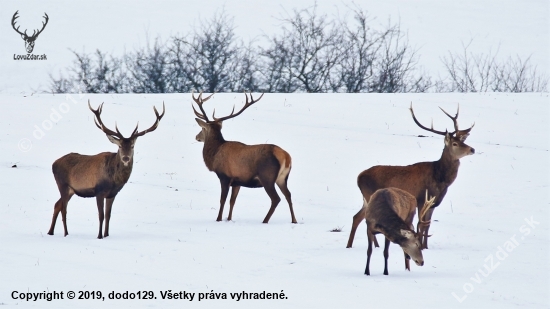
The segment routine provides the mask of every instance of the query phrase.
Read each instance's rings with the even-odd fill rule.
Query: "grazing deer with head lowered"
[[[202,129],[196,137],[197,141],[204,143],[203,152],[203,158],[207,168],[216,173],[220,181],[221,188],[220,207],[217,221],[221,221],[225,202],[229,191],[229,187],[232,187],[228,220],[232,220],[233,208],[241,186],[252,188],[263,187],[271,200],[271,206],[262,223],[268,223],[275,209],[281,200],[275,189],[275,183],[279,187],[289,204],[292,223],[297,223],[294,213],[291,198],[291,194],[287,186],[288,179],[291,168],[291,158],[289,154],[278,146],[270,144],[248,145],[238,142],[225,140],[221,132],[223,121],[236,117],[253,104],[262,98],[263,94],[255,101],[250,93],[250,102],[247,94],[245,93],[246,101],[244,107],[235,114],[234,109],[229,116],[218,118],[213,115],[213,120],[209,120],[204,110],[203,105],[213,94],[203,99],[201,91],[197,98],[192,94],[193,99],[200,109],[200,113],[193,107],[196,117],[196,121]]]
[[[414,121],[419,127],[433,133],[445,136],[444,141],[445,146],[439,160],[431,162],[422,162],[406,166],[375,166],[368,169],[359,174],[357,181],[360,190],[367,202],[375,191],[382,188],[393,187],[399,188],[412,194],[417,200],[418,210],[424,205],[424,190],[427,189],[430,196],[437,196],[434,204],[420,220],[425,222],[429,222],[435,207],[439,206],[445,196],[448,188],[456,179],[461,158],[475,153],[475,149],[464,143],[474,125],[465,130],[459,130],[457,121],[459,109],[454,117],[441,109],[445,114],[453,120],[455,131],[450,133],[436,130],[423,126],[416,118],[411,104],[410,111]],[[352,247],[355,234],[357,227],[364,218],[364,207],[353,218],[353,222],[346,248]],[[418,231],[423,250],[428,248],[428,236],[429,224],[418,223]],[[374,237],[375,246],[378,247],[378,243]]]
[[[363,207],[364,216],[367,226],[368,243],[367,260],[365,271],[365,275],[370,275],[369,265],[372,252],[372,243],[376,234],[381,233],[385,236],[385,241],[384,254],[385,262],[384,275],[388,275],[388,268],[387,263],[389,255],[389,249],[390,241],[396,243],[403,249],[405,257],[405,268],[410,271],[409,261],[411,257],[418,266],[423,266],[424,262],[421,250],[421,243],[414,230],[413,220],[416,213],[417,203],[417,199],[409,193],[401,189],[390,187],[375,191],[370,197],[370,201],[367,204],[366,197],[362,198],[364,202]],[[419,218],[431,207],[435,198],[428,199],[426,191],[426,201],[423,206],[419,211]]]
[[[112,205],[117,194],[127,182],[132,171],[133,163],[134,146],[137,138],[155,130],[165,113],[165,108],[163,102],[163,111],[160,115],[154,106],[156,121],[150,128],[140,132],[137,125],[129,138],[124,138],[115,124],[116,132],[109,129],[104,125],[100,117],[102,112],[103,102],[95,111],[88,100],[89,109],[94,113],[96,126],[104,132],[110,141],[118,146],[118,153],[105,152],[95,155],[83,155],[75,153],[68,154],[56,160],[52,165],[52,169],[61,197],[55,204],[51,226],[48,234],[53,235],[56,222],[59,212],[61,212],[64,229],[64,236],[68,235],[66,216],[68,202],[74,194],[83,197],[96,197],[99,216],[99,239],[109,236],[109,223],[111,215]],[[104,219],[105,217],[105,232],[101,233]],[[106,206],[104,211],[104,200]]]

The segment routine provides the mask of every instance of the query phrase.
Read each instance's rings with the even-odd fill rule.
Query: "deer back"
[[[367,204],[365,217],[369,225],[376,228],[377,226],[381,228],[380,233],[383,230],[389,231],[403,229],[409,229],[412,227],[412,223],[416,210],[417,202],[416,198],[406,191],[396,188],[391,187],[389,188],[379,189],[372,195],[370,200]]]
[[[252,145],[248,145],[238,142],[226,142],[219,146],[218,150],[211,161],[211,170],[226,177],[230,178],[245,185],[256,178],[260,178],[265,179],[265,177],[272,178],[271,181],[275,181],[283,168],[290,168],[291,160],[290,155],[278,146],[270,144]]]

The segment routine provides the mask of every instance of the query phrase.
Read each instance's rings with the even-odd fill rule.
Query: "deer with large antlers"
[[[216,221],[221,221],[224,207],[230,187],[232,187],[228,220],[232,220],[233,208],[238,194],[241,187],[255,188],[263,187],[271,200],[271,206],[262,223],[268,223],[277,206],[281,200],[275,188],[275,183],[286,198],[290,208],[292,223],[297,223],[294,213],[290,192],[287,186],[288,179],[292,164],[290,155],[280,147],[270,144],[248,145],[238,142],[225,140],[221,132],[223,121],[236,117],[263,97],[263,93],[256,101],[252,96],[245,93],[246,101],[244,107],[235,114],[234,109],[229,116],[218,118],[212,115],[213,120],[209,120],[202,104],[214,95],[203,98],[201,92],[196,99],[193,93],[192,98],[199,108],[200,112],[193,107],[194,112],[197,117],[196,121],[202,129],[196,137],[197,141],[204,143],[203,152],[203,158],[207,168],[216,173],[220,181],[221,188],[220,207]]]
[[[42,29],[38,30],[39,29],[33,30],[33,33],[30,37],[27,33],[27,29],[23,32],[19,31],[20,26],[16,26],[16,19],[19,18],[18,14],[18,10],[13,15],[11,23],[13,28],[17,33],[21,35],[22,38],[25,42],[25,47],[27,51],[27,53],[32,53],[33,49],[34,49],[35,41],[40,33],[44,30],[49,20],[48,14],[44,13],[45,16],[43,17],[45,20],[42,24]]]
[[[165,113],[165,108],[163,102],[163,111],[160,115],[154,106],[154,112],[156,116],[156,122],[149,128],[140,132],[137,125],[130,137],[124,138],[115,124],[116,131],[110,130],[103,124],[101,117],[103,102],[97,109],[93,109],[88,101],[89,108],[95,115],[94,120],[97,127],[105,133],[110,141],[118,146],[118,153],[105,152],[94,155],[83,155],[75,153],[68,154],[56,160],[52,165],[52,169],[61,197],[55,204],[51,226],[48,234],[53,235],[58,215],[61,211],[64,230],[64,237],[68,235],[66,216],[68,202],[74,194],[83,197],[96,197],[99,216],[99,239],[109,236],[109,224],[113,202],[117,194],[127,182],[132,171],[133,163],[134,146],[137,138],[155,130]],[[102,234],[103,219],[105,219],[105,230]]]
[[[364,197],[363,210],[367,227],[368,242],[367,261],[365,271],[365,275],[370,275],[369,265],[372,252],[372,244],[374,240],[374,235],[381,233],[385,236],[385,241],[384,254],[385,262],[384,275],[388,275],[388,267],[387,263],[389,255],[389,249],[390,241],[396,243],[403,249],[405,258],[405,269],[410,271],[410,266],[409,261],[411,257],[418,266],[423,266],[424,262],[419,238],[414,230],[413,220],[416,213],[417,203],[417,199],[409,193],[400,189],[391,187],[389,188],[379,189],[372,194],[368,203]],[[426,200],[419,212],[419,219],[433,204],[435,197],[429,199],[426,191]]]
[[[395,187],[408,192],[416,198],[419,212],[425,201],[423,190],[427,189],[430,196],[437,196],[434,204],[423,216],[419,216],[418,232],[424,250],[428,248],[428,236],[429,224],[435,207],[439,206],[445,196],[449,187],[456,179],[461,158],[475,153],[475,149],[466,144],[465,141],[474,125],[464,130],[459,130],[457,119],[459,114],[459,108],[454,118],[444,110],[440,108],[453,121],[455,130],[451,132],[433,130],[433,123],[431,129],[422,125],[415,116],[411,102],[410,111],[414,121],[420,128],[436,134],[444,136],[444,149],[439,160],[431,162],[422,162],[406,166],[374,166],[360,173],[357,180],[358,186],[367,203],[375,191],[382,188]],[[353,218],[352,228],[350,232],[347,248],[352,247],[357,227],[364,218],[364,207]],[[378,247],[378,243],[374,237],[375,246]]]

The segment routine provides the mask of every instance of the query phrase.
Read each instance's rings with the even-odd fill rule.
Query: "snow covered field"
[[[234,222],[216,222],[220,188],[216,174],[207,171],[202,160],[202,145],[193,140],[200,129],[195,122],[189,94],[161,95],[1,95],[0,132],[0,183],[2,202],[0,213],[0,304],[39,308],[120,307],[282,308],[392,308],[399,307],[450,308],[549,308],[549,220],[549,98],[546,94],[356,94],[266,94],[263,99],[234,120],[225,121],[223,132],[226,139],[248,143],[274,143],[288,151],[294,159],[289,181],[298,225],[291,224],[288,205],[282,200],[268,225],[261,223],[269,207],[269,199],[262,189],[242,189],[234,210]],[[437,130],[452,129],[452,123],[436,106],[453,113],[460,102],[459,124],[463,127],[476,123],[467,142],[477,153],[463,159],[457,179],[434,214],[429,250],[424,251],[425,265],[404,271],[402,250],[394,244],[390,247],[389,276],[383,276],[382,248],[374,249],[370,277],[363,275],[366,258],[366,225],[360,225],[353,249],[345,249],[352,217],[362,204],[355,177],[366,168],[378,164],[401,165],[438,159],[443,148],[443,139],[416,127],[407,108],[412,101],[419,121],[428,125],[432,117]],[[116,121],[123,134],[129,134],[138,120],[143,129],[154,122],[153,107],[166,103],[166,114],[156,131],[137,140],[133,173],[114,203],[110,237],[96,240],[98,224],[95,200],[73,197],[68,206],[68,237],[63,237],[60,218],[54,236],[47,235],[54,203],[60,197],[50,168],[54,160],[70,152],[89,154],[117,150],[95,126],[86,102],[89,98],[93,107],[104,101],[103,121],[113,128]],[[157,300],[65,300],[29,302],[12,298],[12,291],[37,293],[47,291],[100,291],[107,299],[110,292],[153,291]],[[222,115],[243,104],[244,94],[217,94],[204,107]],[[286,300],[231,300],[230,292],[284,292]],[[162,300],[161,291],[196,293],[194,300]],[[227,293],[228,300],[197,299],[200,293]],[[343,232],[329,232],[339,226]]]

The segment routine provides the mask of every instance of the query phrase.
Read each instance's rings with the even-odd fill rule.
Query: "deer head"
[[[137,138],[155,130],[157,127],[165,112],[165,107],[163,101],[163,111],[160,116],[155,106],[154,110],[156,117],[156,121],[150,128],[143,131],[138,131],[138,124],[132,133],[130,137],[126,138],[121,134],[115,123],[116,132],[107,128],[103,123],[100,117],[102,112],[103,104],[102,102],[95,111],[91,106],[89,100],[88,103],[89,109],[93,112],[95,116],[94,120],[97,127],[103,131],[111,142],[119,147],[118,152],[118,156],[125,167],[132,161],[134,150],[134,146]]]
[[[410,230],[401,229],[400,232],[404,239],[403,241],[399,242],[399,244],[405,253],[419,266],[423,266],[424,264],[423,256],[421,250],[422,247],[420,239],[416,233]]]
[[[411,103],[410,108],[411,113],[414,121],[419,127],[423,129],[436,134],[445,136],[445,146],[453,157],[457,160],[465,156],[470,155],[475,153],[475,149],[464,143],[475,123],[469,128],[464,130],[459,130],[457,120],[459,113],[459,107],[457,107],[457,111],[455,116],[453,117],[440,107],[440,108],[447,116],[453,120],[455,131],[451,132],[445,131],[446,132],[438,131],[433,129],[433,121],[430,129],[422,125],[416,118]]]
[[[48,14],[44,13],[46,15],[44,16],[45,22],[44,21],[43,24],[42,29],[38,30],[39,29],[33,30],[33,34],[31,36],[27,35],[27,29],[23,32],[19,31],[19,25],[16,29],[16,19],[19,18],[18,14],[18,10],[13,15],[11,23],[14,30],[21,35],[21,36],[25,42],[25,47],[27,51],[27,53],[32,53],[32,52],[34,48],[35,41],[39,34],[43,31],[47,24],[49,20]]]

